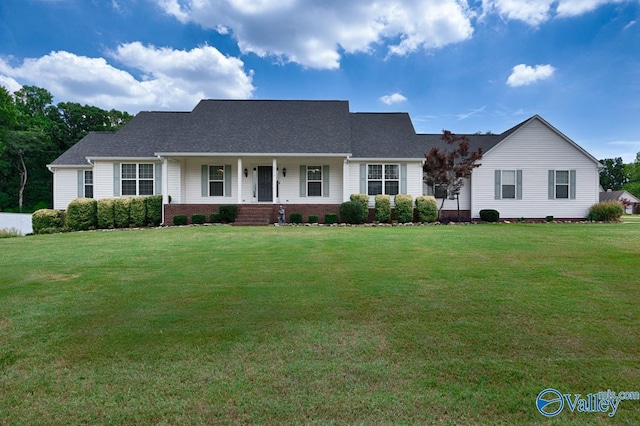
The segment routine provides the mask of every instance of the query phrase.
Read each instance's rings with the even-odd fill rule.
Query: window
[[[495,170],[495,199],[515,199],[519,200],[522,199],[523,175],[522,170]]]
[[[311,197],[312,196],[322,196],[322,166],[307,166],[307,195]]]
[[[516,199],[516,174],[515,170],[502,170],[502,199]]]
[[[209,196],[224,196],[224,192],[225,182],[224,183],[225,170],[224,166],[220,165],[215,166],[209,166]]]
[[[549,170],[548,176],[549,199],[576,199],[576,170]]]
[[[434,185],[433,188],[433,193],[435,198],[439,199],[443,199],[447,197],[447,187],[444,185]]]
[[[569,199],[569,170],[563,171],[555,171],[555,199]]]
[[[141,164],[121,164],[121,186],[122,190],[121,194],[124,196],[149,195],[153,195],[154,191],[154,165],[150,163],[145,163]]]
[[[369,164],[367,171],[367,191],[368,195],[376,195],[380,194],[395,195],[399,193],[400,187],[400,178],[399,165],[395,164],[390,165],[376,164]]]
[[[93,171],[84,171],[84,197],[89,198],[93,198]]]

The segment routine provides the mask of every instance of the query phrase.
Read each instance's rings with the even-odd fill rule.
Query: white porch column
[[[343,202],[349,201],[349,167],[349,160],[345,157],[343,164],[343,195],[342,193]]]
[[[278,191],[277,190],[278,180],[277,159],[273,157],[272,164],[272,173],[273,177],[272,179],[273,183],[272,188],[272,197],[273,203],[277,203],[278,202],[277,195]]]
[[[242,190],[243,168],[243,163],[242,158],[239,157],[237,161],[237,192],[236,190],[237,196],[237,203],[240,204],[242,203]]]
[[[165,157],[161,157],[162,164],[161,168],[162,172],[162,214],[161,223],[165,223],[164,205],[169,203],[169,199],[168,186],[169,179],[168,174],[169,174],[168,163],[168,159]]]

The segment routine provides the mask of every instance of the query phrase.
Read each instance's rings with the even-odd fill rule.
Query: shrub
[[[589,213],[587,217],[588,220],[605,221],[619,221],[624,211],[623,205],[617,201],[604,201],[595,204],[590,207]]]
[[[499,213],[497,210],[489,209],[484,209],[479,211],[479,213],[481,220],[488,222],[497,222],[499,219]]]
[[[1,228],[0,231],[0,239],[7,238],[17,237],[22,236],[22,234],[20,230],[16,228],[12,227],[10,228]]]
[[[418,221],[424,223],[430,223],[435,221],[438,217],[438,212],[437,203],[435,197],[431,196],[418,196],[415,201],[416,209],[418,217]]]
[[[76,231],[83,230],[96,229],[97,225],[97,200],[90,198],[76,198],[70,202],[66,210],[65,217],[65,226],[71,230]]]
[[[97,227],[100,229],[110,229],[115,228],[115,212],[114,208],[116,200],[112,198],[105,198],[97,200]]]
[[[303,223],[303,217],[301,213],[293,212],[295,213],[291,213],[289,219],[290,223],[296,224],[300,224]]]
[[[383,223],[387,223],[391,221],[391,213],[390,196],[385,194],[379,194],[375,196],[375,217],[376,221]]]
[[[326,213],[324,217],[324,224],[334,224],[338,223],[338,214],[332,213]]]
[[[64,225],[64,221],[63,212],[59,210],[47,209],[40,209],[33,213],[32,218],[32,229],[34,234],[41,234],[46,229],[55,229],[62,230]]]
[[[209,222],[212,223],[221,223],[222,221],[222,220],[219,213],[214,213],[210,214]]]
[[[114,200],[114,223],[116,228],[126,228],[130,226],[130,205],[131,199],[126,197],[124,198],[118,198]]]
[[[146,223],[151,226],[158,226],[162,221],[162,215],[163,199],[161,195],[155,195],[153,196],[149,196],[145,198],[146,208]]]
[[[200,224],[200,225],[205,223],[206,217],[204,214],[193,214],[191,218],[192,220],[192,224]]]
[[[319,216],[315,215],[309,215],[308,218],[308,223],[312,224],[320,222],[319,221]]]
[[[358,223],[363,223],[367,221],[369,214],[369,196],[366,194],[350,194],[350,201],[358,203],[362,205],[364,209],[362,210],[361,215],[362,215]]]
[[[348,201],[341,204],[340,209],[340,216],[342,221],[351,224],[359,224],[364,223],[366,217],[365,214],[369,210],[364,208],[362,203],[353,201]]]
[[[187,215],[175,215],[173,218],[173,222],[175,226],[187,225],[188,221]]]
[[[552,222],[554,220],[554,216],[552,215],[548,215],[548,217],[547,215],[545,219],[546,221],[547,222]]]
[[[397,194],[394,199],[395,207],[395,219],[400,223],[404,223],[413,222],[413,197],[408,194]]]
[[[219,211],[220,218],[223,223],[231,223],[235,222],[237,216],[238,206],[236,205],[221,205]]]
[[[147,215],[146,212],[145,197],[132,197],[130,200],[129,212],[130,216],[130,225],[134,227],[141,227],[146,225],[146,219]]]

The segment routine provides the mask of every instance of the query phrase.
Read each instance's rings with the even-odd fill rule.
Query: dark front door
[[[258,166],[258,201],[263,202],[273,202],[273,179],[272,166]]]

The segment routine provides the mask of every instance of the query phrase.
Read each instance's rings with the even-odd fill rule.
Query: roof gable
[[[561,132],[554,127],[537,114],[520,123],[499,135],[497,142],[491,149],[485,152],[485,156],[489,154],[507,142],[507,141],[532,122],[537,121],[541,123],[563,140],[575,148],[581,153],[600,167],[601,163],[585,150]]]

